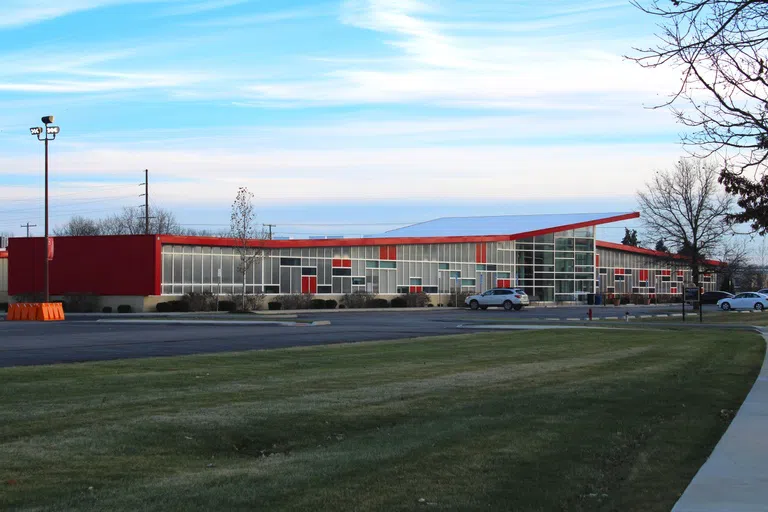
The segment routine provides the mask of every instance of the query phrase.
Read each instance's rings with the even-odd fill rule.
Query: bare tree
[[[133,234],[145,234],[145,220],[144,211],[139,208],[124,207],[120,212],[106,218],[101,221],[101,227],[104,234],[116,235]],[[173,213],[166,209],[150,207],[150,221],[149,225],[151,234],[181,234],[183,231]]]
[[[743,280],[743,276],[751,266],[749,260],[749,250],[746,239],[741,238],[737,239],[735,238],[729,241],[723,241],[715,258],[722,263],[712,270],[718,274],[718,280],[720,285],[720,289],[725,291],[734,292],[736,284]]]
[[[683,141],[705,157],[718,151],[726,160],[719,177],[727,192],[737,197],[741,212],[728,214],[731,223],[750,223],[754,230],[764,235],[768,230],[768,178],[765,173],[768,156],[768,24],[768,2],[762,0],[633,0],[633,4],[660,21],[659,43],[652,48],[638,49],[639,55],[631,58],[646,68],[669,66],[681,71],[681,85],[665,105],[670,106],[679,122],[694,129],[683,134]]]
[[[725,219],[732,207],[732,198],[718,190],[716,166],[698,159],[681,159],[672,171],[657,172],[644,191],[638,192],[637,197],[647,239],[661,239],[665,241],[684,258],[685,265],[691,269],[694,283],[700,285],[700,275],[706,260],[714,255],[729,232],[729,227]]]
[[[100,220],[89,219],[85,217],[76,215],[64,224],[53,229],[53,234],[56,236],[94,236],[103,234]]]
[[[247,272],[262,253],[261,248],[252,246],[253,239],[265,239],[263,231],[257,228],[256,215],[252,201],[254,196],[246,187],[240,187],[231,208],[230,235],[237,243],[235,250],[239,256],[238,271],[242,279],[241,308],[246,311],[246,280]]]

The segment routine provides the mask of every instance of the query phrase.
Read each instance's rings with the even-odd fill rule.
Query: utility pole
[[[268,233],[268,239],[271,240],[272,238],[272,228],[277,226],[273,224],[264,224],[264,226],[268,228],[269,232]]]
[[[145,189],[144,194],[139,195],[145,197],[144,207],[145,211],[145,234],[148,235],[149,233],[149,203],[148,180],[148,169],[145,169],[144,173],[145,173],[145,182],[139,185],[144,185]]]
[[[29,238],[30,236],[30,228],[33,227],[37,227],[37,225],[30,224],[28,221],[25,225],[22,225],[19,227],[26,228],[26,237]]]

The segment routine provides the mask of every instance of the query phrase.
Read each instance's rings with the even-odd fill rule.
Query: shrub
[[[310,309],[324,309],[326,301],[322,299],[312,299],[310,305]]]
[[[202,311],[213,311],[216,307],[216,298],[214,294],[206,291],[207,292],[191,292],[184,295],[181,299],[182,302],[186,302],[188,305],[188,310],[193,312]]]
[[[157,312],[162,313],[172,312],[172,307],[170,302],[159,302],[161,303],[157,303],[155,307]]]
[[[132,308],[131,305],[119,305],[117,309],[117,312],[120,313],[130,313],[132,312]]]
[[[458,293],[454,292],[449,295],[449,299],[447,303],[447,307],[465,307],[465,299],[469,296],[474,294],[474,292],[466,291],[459,291]],[[456,300],[458,296],[458,301]]]
[[[389,302],[387,299],[381,298],[377,298],[370,300],[366,305],[366,307],[371,308],[385,308],[389,307]]]
[[[390,305],[393,308],[402,308],[407,307],[407,303],[405,299],[402,297],[396,297],[391,300]]]
[[[169,302],[172,312],[189,312],[189,303],[181,300],[174,300]]]
[[[401,296],[406,302],[406,307],[426,307],[430,303],[430,299],[429,295],[423,292],[418,292],[414,293],[408,293]]]
[[[312,300],[314,298],[312,294],[288,294],[279,296],[276,300],[282,304],[282,309],[287,310],[306,309],[310,309]]]
[[[8,302],[3,302],[1,303],[0,304],[0,311],[3,311],[7,312],[9,304]]]
[[[69,294],[63,296],[62,304],[65,311],[72,313],[92,313],[98,311],[98,297],[91,294]]]
[[[38,303],[43,301],[44,297],[42,293],[30,293],[28,294],[22,294],[14,295],[13,298],[15,303]]]
[[[630,297],[626,296],[622,296],[620,300],[620,304],[623,305],[631,304],[630,303]]]
[[[374,294],[364,291],[355,291],[355,292],[344,294],[340,302],[347,308],[361,308],[368,307],[368,303],[374,299]]]
[[[265,296],[263,293],[259,293],[249,294],[251,293],[245,295],[245,310],[248,311],[258,310],[262,309]],[[230,294],[227,298],[228,301],[234,302],[236,306],[236,310],[243,310],[242,304],[243,302],[243,296],[239,294]]]
[[[427,304],[427,307],[434,307],[434,303],[433,305],[431,302]]]
[[[237,303],[231,300],[221,300],[218,305],[219,311],[234,312],[237,310]]]
[[[270,301],[272,302],[268,302],[268,310],[273,311],[277,310],[281,310],[282,306],[281,302],[275,301]]]
[[[111,313],[113,312],[113,308],[110,306],[106,306],[102,308],[102,313]]]
[[[337,305],[338,304],[336,300],[332,299],[329,299],[325,300],[325,309],[336,309]]]
[[[344,309],[347,307],[343,304],[339,304],[338,308],[340,309]]]

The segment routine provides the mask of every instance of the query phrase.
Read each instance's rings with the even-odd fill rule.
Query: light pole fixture
[[[44,141],[45,145],[45,236],[45,243],[43,252],[44,256],[44,302],[50,302],[49,285],[49,255],[50,251],[49,230],[49,204],[48,181],[48,142],[55,139],[60,130],[58,126],[53,126],[54,116],[46,116],[41,119],[46,128],[34,127],[30,128],[30,133],[38,138],[39,141]]]

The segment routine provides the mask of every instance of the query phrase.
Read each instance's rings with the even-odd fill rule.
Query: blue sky
[[[680,129],[668,111],[645,108],[662,101],[678,80],[672,71],[644,71],[621,56],[652,41],[654,26],[627,1],[597,0],[504,1],[360,0],[318,2],[285,0],[2,0],[0,16],[0,231],[25,232],[18,226],[28,221],[42,227],[42,145],[27,132],[43,115],[54,114],[62,132],[51,146],[52,224],[59,224],[73,214],[103,217],[121,206],[138,206],[143,169],[150,168],[153,204],[173,210],[185,226],[226,230],[230,204],[239,186],[247,186],[256,196],[260,221],[278,224],[277,232],[299,236],[308,233],[349,234],[372,233],[394,227],[383,223],[409,223],[446,215],[619,211],[634,209],[634,193],[655,170],[668,167],[683,153],[677,142]],[[621,229],[601,231],[602,238],[614,239]]]

